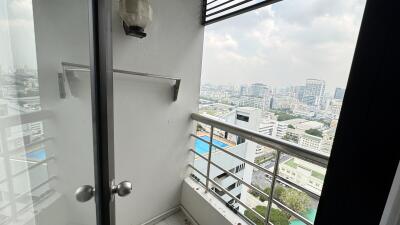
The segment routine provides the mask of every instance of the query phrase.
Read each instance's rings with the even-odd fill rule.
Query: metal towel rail
[[[131,71],[124,70],[118,69],[113,69],[114,74],[115,73],[125,74],[144,77],[159,79],[170,80],[175,81],[175,84],[173,86],[173,101],[176,101],[177,99],[180,86],[181,80],[180,78],[175,78],[166,76],[147,73]],[[61,99],[66,97],[64,82],[65,84],[63,75],[67,76],[67,72],[70,71],[83,71],[90,72],[90,67],[87,65],[65,62],[61,62],[62,68],[62,73],[58,74],[60,95]]]

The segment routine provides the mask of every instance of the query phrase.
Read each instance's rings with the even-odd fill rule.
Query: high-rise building
[[[343,88],[336,88],[335,91],[334,95],[334,99],[344,100],[343,99],[345,91],[345,89]]]
[[[299,100],[302,100],[303,96],[304,96],[305,86],[296,86],[293,88],[294,96],[295,97]]]
[[[240,88],[239,94],[240,96],[247,95],[247,86],[243,85],[241,85]]]
[[[262,98],[266,95],[268,91],[268,87],[264,84],[260,83],[254,83],[249,86],[249,95],[260,97],[262,97]]]
[[[313,79],[307,79],[306,81],[306,85],[305,87],[303,96],[302,101],[308,105],[312,105],[316,106],[320,105],[321,101],[322,97],[323,98],[325,90],[325,81],[321,80]]]

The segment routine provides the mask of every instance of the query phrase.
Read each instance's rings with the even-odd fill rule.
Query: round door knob
[[[75,191],[75,194],[76,200],[80,202],[84,202],[88,201],[94,196],[95,190],[92,186],[88,185],[84,185],[80,187]]]
[[[128,181],[122,181],[117,185],[113,187],[113,192],[115,195],[115,193],[119,195],[117,196],[123,197],[129,195],[132,191],[132,183]]]

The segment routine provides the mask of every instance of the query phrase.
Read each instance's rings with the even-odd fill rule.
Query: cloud
[[[238,84],[242,83],[261,82],[275,86],[284,86],[304,84],[306,78],[312,77],[326,80],[329,87],[333,88],[337,86],[344,87],[347,81],[349,71],[363,11],[365,4],[365,0],[355,0],[351,1],[339,0],[335,1],[317,0],[293,0],[289,1],[283,1],[256,11],[244,14],[207,27],[206,31],[203,62],[203,73],[202,82],[222,83],[231,83]]]
[[[231,35],[227,34],[221,34],[214,32],[209,32],[205,34],[205,41],[209,47],[213,48],[224,49],[237,49],[238,45],[237,41],[233,39]]]

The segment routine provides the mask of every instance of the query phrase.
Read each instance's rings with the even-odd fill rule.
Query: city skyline
[[[289,88],[302,87],[306,87],[306,80],[311,79],[313,78],[306,78],[302,83],[295,85],[288,85],[290,84],[279,86],[273,86],[266,83],[260,82],[251,82],[236,84],[231,84],[227,83],[223,84],[218,84],[209,82],[205,83],[201,83],[201,87],[204,86],[210,85],[214,86],[227,87],[236,88],[234,89],[240,90],[241,87],[246,86],[250,86],[256,84],[261,84],[265,85],[275,91],[279,91],[284,90]],[[337,90],[338,89],[345,91],[346,87],[337,86],[331,86],[331,88],[329,89],[325,88],[325,92],[324,90],[325,95],[329,95],[330,97],[334,97]],[[329,86],[329,84],[325,82],[325,86]],[[323,81],[325,80],[320,80]]]
[[[241,16],[206,27],[204,43],[202,78],[202,84],[208,83],[217,84],[231,84],[235,85],[249,83],[263,83],[273,86],[294,86],[301,85],[306,78],[326,80],[328,92],[333,92],[336,87],[346,88],[346,86],[362,15],[365,4],[365,0],[327,2],[319,0],[313,0],[305,3],[298,0],[280,2]]]

